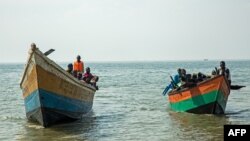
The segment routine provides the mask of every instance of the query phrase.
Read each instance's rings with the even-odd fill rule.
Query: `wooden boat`
[[[88,84],[81,82],[75,78],[54,62],[46,56],[32,43],[28,59],[20,84],[22,90],[25,103],[26,116],[30,120],[39,122],[42,126],[47,127],[56,123],[61,122],[80,119],[85,114],[91,111],[93,103],[94,96],[96,89]]]
[[[230,86],[229,86],[227,81],[224,76],[220,75],[202,82],[198,83],[197,86],[190,88],[185,88],[181,90],[176,90],[169,93],[169,97],[170,106],[174,111],[185,112],[189,112],[199,114],[224,114],[229,94],[230,94]]]

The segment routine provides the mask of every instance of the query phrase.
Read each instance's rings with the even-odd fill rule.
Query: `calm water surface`
[[[227,104],[226,114],[222,116],[206,115],[198,115],[186,113],[177,113],[170,110],[169,107],[167,97],[163,97],[161,94],[166,85],[170,81],[169,75],[174,75],[178,67],[186,68],[187,72],[198,72],[211,73],[212,69],[220,63],[213,61],[202,61],[200,62],[149,62],[145,63],[141,62],[135,63],[90,63],[85,65],[92,67],[92,73],[96,74],[100,76],[99,85],[100,90],[96,92],[94,103],[93,110],[81,120],[71,123],[57,125],[46,129],[35,123],[26,120],[25,111],[22,93],[19,87],[19,82],[24,68],[24,64],[1,64],[0,67],[0,128],[0,140],[92,140],[105,140],[109,141],[118,140],[198,140],[223,140],[223,124],[250,124],[250,61],[228,61],[226,65],[230,68],[232,75],[232,83],[248,86],[238,91],[232,91]],[[60,64],[65,68],[67,64]]]

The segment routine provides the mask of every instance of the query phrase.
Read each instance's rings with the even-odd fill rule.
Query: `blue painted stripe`
[[[75,112],[86,113],[90,111],[92,107],[92,102],[82,101],[75,99],[70,98],[63,96],[41,89],[37,90],[36,90],[33,92],[27,97],[25,99],[25,104],[26,112],[29,112],[36,109],[40,107],[50,108],[58,110],[73,112]]]
[[[41,107],[39,95],[39,93],[38,89],[36,90],[29,95],[24,99],[25,104],[25,108],[26,112],[27,113],[36,109],[40,107]]]

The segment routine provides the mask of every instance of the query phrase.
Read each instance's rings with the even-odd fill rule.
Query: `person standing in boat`
[[[230,71],[226,66],[225,62],[223,61],[220,62],[220,67],[217,72],[217,74],[222,75],[224,75],[227,79],[229,83],[230,86],[231,84],[231,76]]]
[[[79,73],[84,73],[84,64],[82,60],[81,62],[81,57],[79,54],[76,59],[78,59],[74,62],[74,66],[73,70],[78,72]]]

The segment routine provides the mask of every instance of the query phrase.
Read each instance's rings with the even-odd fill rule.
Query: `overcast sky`
[[[56,51],[49,56],[56,61],[66,62],[73,61],[79,53],[85,61],[133,61],[182,60],[224,59],[250,59],[250,0],[155,0],[0,0],[0,62],[25,62],[30,44],[34,41],[43,52],[53,47]]]

